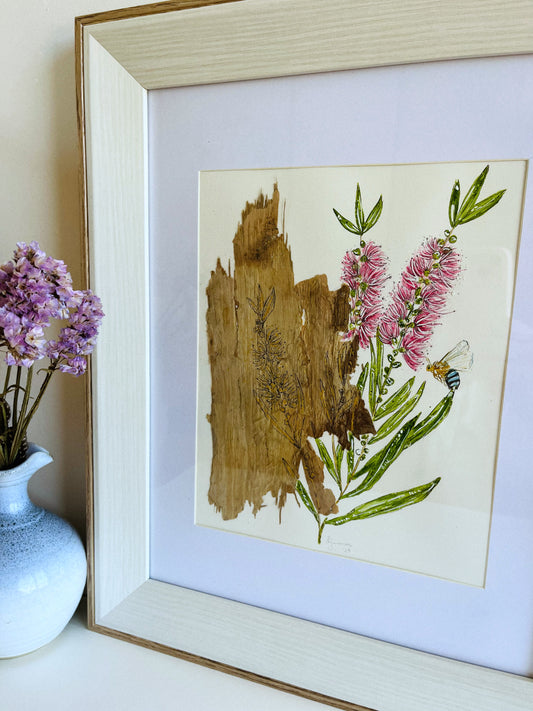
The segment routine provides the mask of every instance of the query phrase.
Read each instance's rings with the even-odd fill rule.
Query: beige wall
[[[139,4],[113,0],[0,0],[0,65],[2,69],[2,97],[0,105],[0,262],[10,259],[15,242],[37,240],[46,252],[67,262],[77,288],[81,286],[81,245],[78,198],[78,164],[74,56],[74,16]],[[30,438],[48,449],[55,461],[35,476],[30,485],[30,491],[35,501],[68,519],[83,535],[85,527],[85,379],[57,373],[30,431]]]

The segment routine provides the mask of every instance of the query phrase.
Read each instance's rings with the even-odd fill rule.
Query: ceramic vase
[[[39,469],[52,461],[48,451],[30,443],[27,460],[12,469],[0,471],[0,658],[13,657],[33,651],[54,639],[64,628],[72,616],[81,598],[86,578],[86,558],[83,544],[74,529],[63,519],[33,504],[28,495],[27,487],[29,479]]]

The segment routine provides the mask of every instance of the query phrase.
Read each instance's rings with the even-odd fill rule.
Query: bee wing
[[[452,368],[463,371],[470,369],[473,362],[473,355],[468,342],[466,340],[462,340],[450,351],[441,359],[448,364]]]

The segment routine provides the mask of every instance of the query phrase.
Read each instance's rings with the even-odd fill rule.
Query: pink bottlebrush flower
[[[424,361],[426,347],[445,309],[447,297],[460,271],[460,256],[449,244],[435,238],[429,238],[421,246],[417,252],[410,260],[392,294],[392,301],[379,323],[380,336],[383,342],[392,345],[402,352],[405,362],[415,371]]]
[[[360,347],[364,349],[368,347],[370,340],[375,334],[382,312],[382,288],[388,277],[386,270],[387,259],[381,248],[373,242],[369,242],[356,250],[347,252],[342,261],[341,281],[350,288],[350,312],[348,330],[340,336],[343,341],[351,341],[358,335]]]

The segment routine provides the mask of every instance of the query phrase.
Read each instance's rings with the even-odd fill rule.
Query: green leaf
[[[481,173],[475,180],[461,204],[457,217],[457,223],[462,225],[462,218],[467,215],[475,204],[480,193],[489,170],[488,164]]]
[[[423,382],[416,393],[413,398],[409,399],[401,408],[388,419],[383,424],[378,430],[374,436],[369,441],[369,445],[384,438],[390,434],[405,418],[414,408],[420,399],[425,387],[425,382]]]
[[[368,396],[370,411],[371,415],[375,411],[377,395],[377,367],[376,350],[373,341],[370,339],[370,350],[371,356],[369,374],[369,389]]]
[[[426,418],[410,431],[406,443],[405,448],[411,446],[431,432],[443,422],[452,407],[454,394],[451,390],[437,405]]]
[[[357,478],[365,476],[361,484],[354,490],[344,495],[342,498],[349,498],[364,492],[372,488],[381,478],[388,468],[400,454],[405,447],[406,441],[416,422],[419,416],[419,414],[405,424],[402,428],[390,441],[387,445],[370,459],[357,474]]]
[[[320,456],[328,471],[339,487],[341,486],[341,484],[333,461],[327,449],[321,440],[317,438],[315,441],[317,445],[319,452]]]
[[[492,195],[476,204],[465,217],[461,218],[458,224],[464,224],[480,217],[487,212],[499,202],[506,190],[504,189]]]
[[[457,179],[452,189],[449,205],[449,219],[450,225],[453,229],[456,225],[456,220],[459,206],[460,194],[460,183]]]
[[[415,378],[414,376],[401,387],[378,408],[373,419],[378,420],[394,411],[405,402],[410,394]]]
[[[383,376],[383,364],[384,350],[384,346],[378,334],[376,338],[376,359],[377,381],[377,386],[379,391],[381,391],[383,383],[382,384]]]
[[[341,472],[344,455],[344,448],[339,444],[338,444],[335,451],[335,464],[337,475],[337,482],[339,483],[339,487],[342,480],[341,476]]]
[[[375,340],[375,347],[373,339],[370,342],[370,349],[371,353],[369,377],[369,400],[370,412],[372,416],[376,408],[378,395],[382,387],[383,371],[383,359],[384,347],[378,335]]]
[[[356,226],[350,221],[341,215],[338,211],[333,208],[334,213],[340,223],[345,229],[354,234],[360,235],[361,233],[360,229],[356,228]]]
[[[296,489],[303,503],[306,507],[313,515],[318,524],[320,523],[319,516],[308,493],[303,485],[299,479],[296,485]]]
[[[382,213],[383,205],[383,201],[381,195],[378,201],[371,211],[363,225],[364,231],[365,232],[369,231],[377,222]]]
[[[369,370],[369,364],[365,363],[361,370],[361,372],[357,382],[357,387],[362,395],[363,394],[366,383]]]
[[[355,458],[353,448],[354,442],[352,438],[350,442],[350,447],[347,451],[347,455],[348,475],[348,481],[353,474],[354,462]]]
[[[351,521],[365,519],[394,512],[423,501],[440,482],[440,476],[433,481],[421,486],[406,490],[382,496],[376,499],[367,502],[353,509],[348,514],[331,519],[325,519],[325,524],[338,526]]]
[[[354,208],[355,216],[355,220],[356,224],[360,231],[359,234],[363,235],[364,229],[364,224],[365,220],[364,213],[362,206],[360,186],[357,182],[355,202],[355,210]]]

